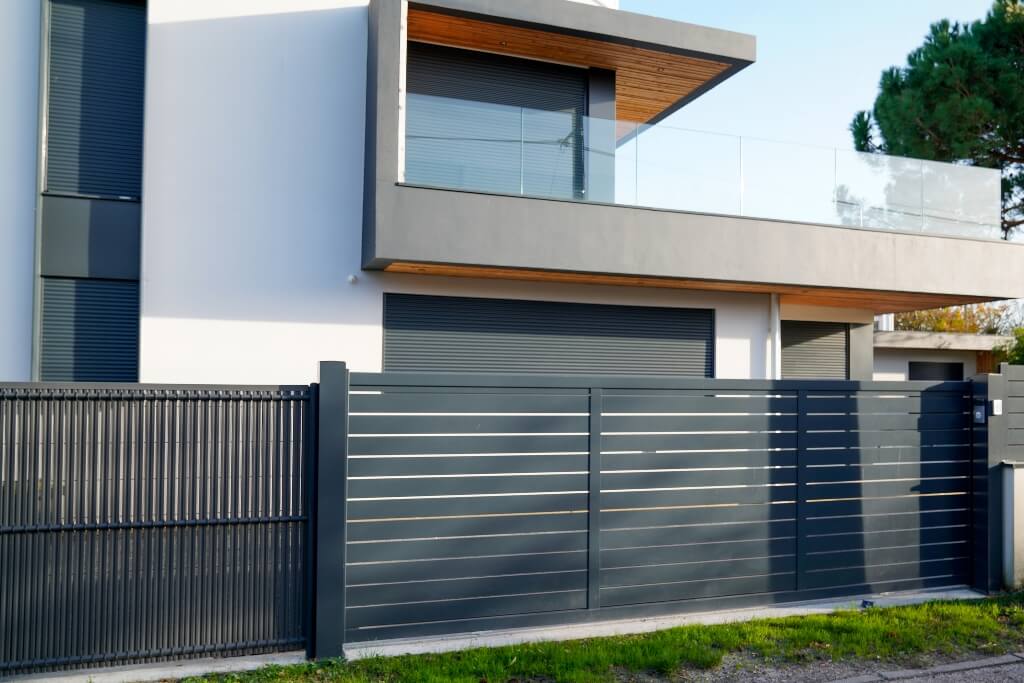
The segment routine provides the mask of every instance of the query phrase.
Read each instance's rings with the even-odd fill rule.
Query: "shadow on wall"
[[[359,293],[346,283],[347,274],[358,271],[360,262],[364,152],[367,15],[366,0],[338,0],[330,8],[227,18],[178,17],[182,12],[209,13],[209,7],[197,5],[181,12],[172,3],[151,14],[148,38],[145,140],[145,200],[143,206],[142,317],[326,323],[339,321],[339,307],[346,307],[346,320],[353,322],[347,299]]]

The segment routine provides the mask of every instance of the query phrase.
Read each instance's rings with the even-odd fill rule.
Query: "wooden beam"
[[[987,301],[992,299],[949,294],[899,292],[774,284],[657,277],[651,277],[509,268],[401,262],[393,262],[384,269],[388,272],[438,276],[594,285],[662,288],[763,294],[776,293],[781,295],[780,302],[784,304],[814,305],[861,309],[881,313],[887,313],[919,310]]]
[[[594,67],[616,71],[616,110],[618,119],[635,122],[647,122],[679,101],[722,74],[732,65],[728,63],[576,36],[410,8],[408,14],[408,40],[534,59],[581,67]]]

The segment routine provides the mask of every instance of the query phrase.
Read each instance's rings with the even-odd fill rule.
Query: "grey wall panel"
[[[581,197],[583,166],[583,117],[587,110],[587,70],[420,43],[408,44],[405,182],[414,184],[564,198]]]
[[[397,371],[607,374],[655,374],[706,377],[713,376],[714,318],[712,310],[619,306],[514,300],[386,294],[384,306],[384,369]]]
[[[16,673],[134,662],[300,649],[306,636],[307,483],[309,387],[205,387],[0,385],[0,655],[0,679]]]
[[[141,193],[141,178],[146,15],[145,5],[142,1],[94,0],[50,0],[49,57],[45,192],[138,197]]]
[[[109,381],[132,382],[138,379],[138,283],[128,281],[88,280],[61,278],[43,278],[41,287],[40,378],[44,381]]]
[[[44,276],[137,280],[139,276],[140,220],[140,206],[139,202],[93,199],[59,196],[42,196],[40,274]]]
[[[790,321],[783,320],[781,324],[782,358],[782,378],[787,379],[847,379],[850,373],[849,350],[849,323]]]

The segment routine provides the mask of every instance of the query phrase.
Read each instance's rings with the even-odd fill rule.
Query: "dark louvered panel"
[[[144,3],[107,0],[50,0],[49,67],[46,151],[46,191],[91,195],[139,197],[141,192],[141,177],[146,16]]]
[[[582,118],[586,110],[586,72],[581,69],[410,42],[407,68],[406,179],[408,183],[515,194],[569,198],[582,196]]]
[[[781,327],[782,339],[782,375],[784,379],[846,379],[849,375],[849,327],[848,323],[796,321],[782,321]]]
[[[702,377],[713,377],[714,319],[712,310],[644,307],[392,294],[385,295],[384,320],[385,333],[384,368],[392,371],[602,374],[651,374]]]
[[[133,382],[137,380],[138,334],[138,286],[137,282],[50,278],[42,278],[42,302],[40,379],[44,381],[106,381]]]

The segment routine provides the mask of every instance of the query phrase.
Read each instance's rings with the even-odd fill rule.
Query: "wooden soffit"
[[[921,310],[989,301],[983,298],[942,294],[813,287],[777,284],[713,281],[681,278],[651,277],[558,271],[402,262],[395,261],[383,269],[388,272],[439,276],[578,284],[663,288],[746,293],[780,294],[781,303],[849,308],[872,311],[877,314]]]
[[[432,11],[409,6],[407,32],[408,40],[540,60],[578,67],[592,67],[616,71],[616,119],[642,123],[649,122],[726,76],[737,65],[727,61],[718,61],[631,45],[520,26],[485,21],[468,17]]]

